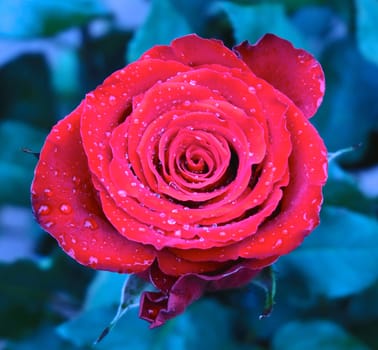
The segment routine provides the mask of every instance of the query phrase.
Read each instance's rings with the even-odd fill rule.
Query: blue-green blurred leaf
[[[350,153],[342,158],[342,163],[350,163],[361,157],[365,149],[367,138],[370,132],[378,129],[378,101],[377,97],[378,85],[378,79],[372,78],[378,76],[378,67],[360,56],[353,43],[347,40],[342,40],[329,47],[324,54],[322,61],[326,78],[326,91],[325,98],[321,107],[313,120],[325,141],[330,151],[334,151],[362,143],[362,147],[355,152]]]
[[[282,327],[276,334],[273,340],[273,350],[344,350],[369,350],[369,348],[364,345],[357,339],[349,334],[342,328],[336,324],[328,321],[318,320],[319,321],[297,322],[292,322]]]
[[[359,48],[362,54],[368,59],[377,64],[378,64],[378,25],[377,27],[378,19],[378,0],[355,0],[355,4],[357,11],[357,37]]]
[[[0,11],[2,19],[0,23],[0,36],[12,38],[29,38],[33,37],[54,35],[58,32],[74,26],[83,25],[93,19],[110,15],[103,2],[98,0],[81,0],[71,1],[49,0],[25,0],[21,1],[5,0],[0,1]]]
[[[220,2],[216,6],[226,13],[230,20],[234,30],[234,34],[237,44],[247,39],[252,43],[254,43],[262,36],[267,33],[272,33],[291,41],[296,47],[307,48],[306,44],[304,40],[285,14],[285,7],[281,4],[264,3],[260,4],[246,6],[234,4],[230,2]]]
[[[96,345],[105,338],[116,325],[119,321],[131,308],[139,306],[139,299],[142,293],[150,284],[146,281],[138,276],[134,274],[129,275],[125,276],[125,281],[122,287],[120,300],[117,311],[115,315],[109,324],[103,330],[95,342]]]
[[[56,333],[53,327],[49,326],[43,326],[34,331],[31,336],[21,340],[8,342],[2,350],[34,350],[38,349],[55,350],[73,350],[78,349],[69,343],[61,339]]]
[[[125,281],[127,275],[121,274],[105,271],[98,271],[95,278],[93,280],[88,289],[84,305],[84,310],[94,309],[107,306],[111,306],[113,307],[118,305],[120,298],[121,291]]]
[[[29,329],[37,326],[43,317],[43,304],[49,299],[49,291],[46,287],[46,272],[33,263],[25,261],[21,261],[13,264],[0,264],[0,292],[1,296],[0,301],[0,337],[16,337],[22,335]]]
[[[329,205],[345,207],[354,211],[370,215],[374,214],[375,206],[374,201],[365,197],[363,193],[359,189],[357,183],[354,177],[345,171],[334,161],[331,161],[329,167],[329,176],[324,190],[325,204]],[[349,153],[342,156],[347,157]]]
[[[72,316],[79,307],[83,291],[90,276],[90,271],[73,262],[62,254],[58,254],[51,259],[47,259],[40,263],[35,261],[25,260],[20,260],[10,264],[0,264],[0,338],[16,339],[32,332],[47,320],[54,320]]]
[[[21,120],[39,127],[50,128],[54,120],[54,97],[49,74],[49,68],[46,59],[40,54],[24,54],[9,62],[0,68],[0,81],[6,82],[6,87],[0,89],[0,118],[4,119]]]
[[[345,34],[347,30],[346,25],[338,15],[330,7],[324,6],[307,6],[301,7],[291,17],[293,23],[303,35],[306,39],[306,41],[311,49],[311,53],[318,57],[319,57],[326,47]]]
[[[374,322],[378,317],[378,281],[374,285],[359,295],[352,299],[348,305],[348,314],[349,318],[355,321],[361,321]],[[378,343],[378,337],[377,340]]]
[[[168,44],[175,38],[190,33],[192,29],[189,24],[183,13],[178,10],[174,4],[174,0],[152,0],[152,2],[149,14],[145,22],[138,30],[133,38],[130,42],[127,54],[127,58],[128,62],[138,59],[143,52],[155,45],[160,44]]]
[[[330,298],[348,296],[359,292],[373,284],[378,279],[378,222],[374,219],[343,208],[331,207],[323,207],[320,226],[309,236],[301,246],[293,252],[281,258],[277,265],[283,269],[289,269],[301,275],[307,283],[308,288],[312,293],[324,295]]]
[[[39,152],[43,142],[45,135],[42,131],[34,128],[24,123],[16,121],[5,121],[0,121],[0,139],[2,143],[0,150],[0,181],[1,185],[0,198],[0,203],[24,204],[29,203],[30,193],[30,184],[33,176],[33,172],[36,162],[35,157],[22,151],[23,148],[27,148],[33,151]]]
[[[217,2],[219,0],[205,0],[207,1],[199,0],[190,0],[192,1],[184,0],[173,0],[171,2],[180,13],[184,15],[188,22],[190,27],[194,32],[199,33],[203,30],[203,26],[205,22],[209,16],[210,9],[213,3]]]
[[[202,299],[188,308],[185,313],[171,320],[163,326],[152,330],[148,328],[148,323],[138,318],[136,308],[129,310],[126,315],[122,318],[109,336],[95,347],[100,350],[125,350],[129,349],[148,350],[163,350],[167,349],[184,350],[196,349],[201,350],[215,349],[224,350],[232,348],[232,327],[231,310],[225,308],[214,301]],[[108,320],[115,313],[113,308],[99,308],[84,312],[77,318],[62,325],[58,329],[59,334],[65,339],[69,340],[77,346],[91,345],[104,326],[104,320]]]

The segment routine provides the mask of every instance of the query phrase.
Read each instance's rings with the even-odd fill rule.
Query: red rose
[[[140,313],[156,327],[184,310],[188,304],[202,295],[204,291],[235,287],[245,284],[263,268],[299,245],[307,234],[318,224],[322,195],[321,190],[327,176],[327,153],[321,138],[308,120],[316,111],[322,100],[325,84],[321,66],[310,54],[273,35],[267,34],[254,47],[245,42],[230,50],[219,41],[189,35],[174,40],[170,46],[155,46],[135,62],[114,73],[86,97],[75,110],[56,125],[48,136],[41,152],[32,187],[32,203],[37,220],[43,228],[56,238],[63,250],[80,263],[98,269],[138,274],[153,283],[159,291],[142,294]]]

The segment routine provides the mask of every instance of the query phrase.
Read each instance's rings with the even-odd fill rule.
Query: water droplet
[[[115,104],[116,100],[116,97],[112,95],[110,95],[109,98],[110,105],[111,103],[112,105]]]
[[[167,221],[169,225],[173,225],[176,224],[176,220],[172,219],[174,218],[169,218]]]
[[[73,176],[72,179],[73,183],[77,186],[79,185],[81,181],[79,180],[81,179],[76,176]]]
[[[184,230],[188,231],[190,229],[190,225],[188,224],[184,224],[183,227]]]
[[[181,235],[181,230],[176,230],[174,233],[175,236],[180,237]]]
[[[97,264],[98,263],[98,259],[96,257],[90,256],[89,258],[89,262],[87,263],[92,264]]]
[[[282,245],[283,242],[281,238],[279,238],[275,243],[273,247],[273,249],[277,248]]]
[[[64,214],[70,214],[72,211],[72,207],[70,205],[66,204],[62,204],[60,207],[60,211]]]
[[[68,250],[67,253],[70,257],[75,258],[75,253],[73,249],[72,248]]]
[[[50,207],[46,205],[41,205],[39,208],[37,213],[40,215],[48,215],[50,212]]]
[[[125,197],[127,196],[127,192],[124,190],[120,190],[117,192],[119,196],[124,198]]]
[[[89,218],[84,221],[84,227],[86,228],[90,228],[88,229],[94,230],[98,228],[98,225],[96,221],[92,218]]]
[[[257,93],[256,92],[256,91],[255,87],[251,86],[249,86],[248,89],[249,92],[253,94]]]
[[[43,225],[47,228],[48,228],[54,225],[55,223],[51,221],[48,222]]]
[[[225,231],[221,231],[220,233],[219,231],[219,235],[223,237],[226,236],[226,232]]]
[[[44,192],[47,197],[51,197],[52,195],[52,191],[48,188],[47,188],[43,190],[45,191]]]

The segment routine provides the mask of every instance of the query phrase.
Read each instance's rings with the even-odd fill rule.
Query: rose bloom
[[[141,56],[138,60],[115,72],[85,98],[75,110],[52,128],[41,151],[32,186],[32,204],[35,215],[41,227],[52,235],[66,253],[81,264],[97,269],[137,274],[152,283],[158,290],[141,295],[140,316],[156,327],[178,314],[205,292],[242,286],[281,256],[296,248],[317,225],[322,201],[322,188],[327,178],[327,153],[322,140],[308,120],[317,110],[322,101],[325,85],[322,67],[308,52],[294,48],[289,42],[269,33],[254,45],[244,42],[230,50],[220,41],[201,38],[194,34],[178,38],[168,46],[155,46]]]

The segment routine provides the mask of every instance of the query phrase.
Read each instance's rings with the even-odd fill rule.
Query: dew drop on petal
[[[124,190],[118,190],[118,192],[117,192],[120,197],[124,197],[123,198],[127,196],[127,192]]]
[[[96,221],[92,218],[87,218],[84,222],[84,227],[86,228],[90,228],[88,229],[94,230],[98,228],[98,225]]]
[[[282,245],[282,240],[280,237],[275,243],[273,247],[273,249],[277,248]]]
[[[117,101],[116,100],[115,96],[111,95],[110,97],[109,95],[109,100],[110,104],[114,105],[113,104]]]
[[[52,192],[49,188],[45,188],[47,189],[44,189],[44,192],[47,197],[51,197],[53,193]]]
[[[60,211],[64,214],[70,214],[72,211],[72,207],[70,205],[66,204],[62,204],[59,209],[60,209]]]
[[[96,257],[90,256],[89,259],[89,264],[97,264],[98,263],[98,259]]]
[[[75,253],[73,249],[72,248],[68,250],[67,253],[70,257],[75,258]]]
[[[172,219],[174,218],[169,218],[167,221],[169,225],[173,225],[176,224],[176,220]]]
[[[40,215],[48,215],[50,212],[51,211],[49,206],[45,205],[41,205],[39,208],[37,213]]]
[[[54,225],[55,223],[51,221],[48,222],[43,225],[47,228],[48,228]]]

